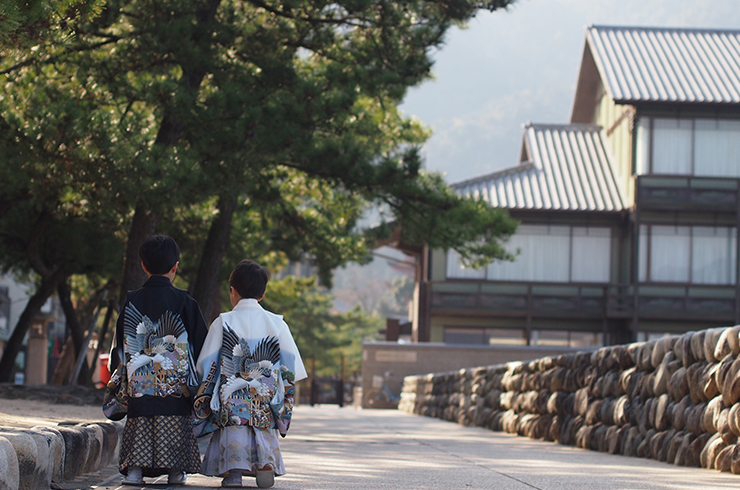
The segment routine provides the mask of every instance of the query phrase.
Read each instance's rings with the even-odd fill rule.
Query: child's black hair
[[[259,299],[263,297],[265,292],[266,286],[271,276],[268,270],[257,263],[253,261],[244,259],[233,270],[230,275],[229,280],[230,286],[234,288],[241,298],[250,298]]]
[[[155,275],[163,275],[168,273],[180,259],[180,250],[176,242],[171,237],[164,235],[155,235],[145,241],[140,247],[139,254],[141,260],[149,273]]]

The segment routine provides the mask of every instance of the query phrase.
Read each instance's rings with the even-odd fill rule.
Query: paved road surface
[[[475,427],[464,427],[453,423],[386,410],[360,410],[331,406],[301,407],[296,408],[292,429],[287,438],[281,441],[287,474],[276,479],[275,488],[288,490],[385,489],[417,490],[421,489],[574,490],[648,490],[740,489],[740,476],[704,469],[679,467],[651,460],[611,455],[491,431]],[[86,479],[87,485],[67,486],[62,488],[136,489],[120,485],[122,477],[111,468],[106,472]],[[149,479],[147,488],[184,488],[193,490],[220,487],[220,478],[190,475],[186,487],[167,486],[165,476],[157,480]],[[256,488],[255,479],[244,477],[244,487]]]

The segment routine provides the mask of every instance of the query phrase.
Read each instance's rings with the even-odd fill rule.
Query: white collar
[[[234,306],[233,310],[249,308],[260,308],[261,310],[261,306],[257,299],[251,298],[243,298]]]

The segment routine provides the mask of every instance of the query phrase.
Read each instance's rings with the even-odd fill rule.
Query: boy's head
[[[229,278],[229,284],[241,298],[248,298],[261,299],[264,295],[265,290],[271,274],[263,267],[254,261],[248,260],[242,260],[233,270]]]
[[[180,256],[180,249],[174,240],[170,237],[163,235],[155,235],[145,241],[141,246],[139,252],[140,259],[148,272],[153,275],[164,275],[170,272],[175,265],[179,262]]]

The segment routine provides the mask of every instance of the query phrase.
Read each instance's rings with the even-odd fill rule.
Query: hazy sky
[[[410,91],[401,107],[404,112],[415,116],[433,129],[434,133],[424,148],[427,169],[445,173],[447,182],[452,183],[516,165],[521,143],[522,125],[528,121],[540,123],[568,123],[585,37],[585,26],[592,25],[725,28],[740,29],[740,0],[518,0],[509,10],[478,14],[465,30],[453,29],[448,33],[446,45],[435,54],[435,78]]]

